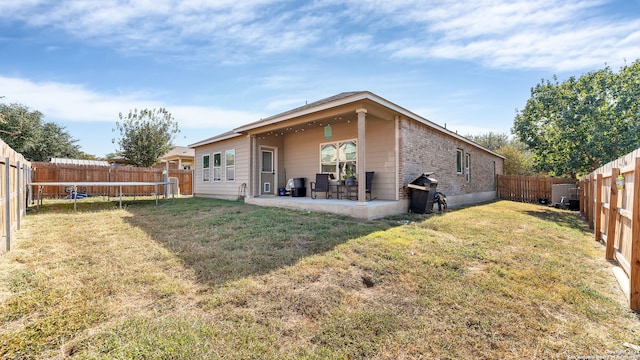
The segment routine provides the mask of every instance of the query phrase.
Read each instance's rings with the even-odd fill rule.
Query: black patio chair
[[[372,182],[375,172],[371,171],[372,172],[366,172],[365,176],[366,180],[365,195],[366,198],[367,193],[369,196],[369,201],[371,200],[371,196]],[[358,196],[358,185],[354,185],[356,186],[347,186],[346,192],[346,196],[349,200],[353,196],[356,200]]]
[[[325,192],[325,198],[330,198],[331,196],[329,186],[329,180],[330,174],[322,174],[316,174],[315,182],[310,182],[311,190],[311,196],[314,200],[317,196],[317,192]]]

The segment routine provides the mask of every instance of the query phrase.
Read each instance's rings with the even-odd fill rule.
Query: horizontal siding
[[[315,180],[315,174],[320,171],[320,143],[337,142],[357,138],[357,122],[332,124],[332,137],[329,141],[324,138],[324,130],[320,127],[307,130],[302,134],[290,135],[285,137],[284,144],[284,164],[287,178],[303,177],[307,179],[307,193],[309,197],[310,187],[309,182]],[[369,116],[366,121],[366,171],[375,171],[372,187],[373,197],[383,200],[395,200],[395,162],[394,141],[395,135],[393,121],[379,119]]]
[[[245,183],[248,189],[249,184],[250,144],[250,139],[243,137],[239,137],[195,148],[194,192],[195,195],[229,198],[235,197],[239,195],[240,187]],[[203,155],[207,154],[211,155],[218,152],[222,153],[224,169],[224,154],[226,150],[231,150],[235,148],[235,181],[225,181],[226,176],[223,169],[223,181],[219,182],[210,181],[206,182],[202,182],[202,163]],[[213,157],[211,157],[211,166],[213,166]],[[213,173],[210,178],[213,179]]]
[[[315,174],[320,171],[320,143],[327,142],[324,137],[324,130],[319,127],[306,130],[303,134],[298,134],[285,137],[284,144],[284,164],[287,178],[297,178],[302,177],[307,178],[307,194],[309,197],[310,189],[309,181],[315,181]],[[353,138],[355,136],[347,134],[351,131],[345,125],[339,126],[337,125],[333,127],[333,137],[330,141]]]

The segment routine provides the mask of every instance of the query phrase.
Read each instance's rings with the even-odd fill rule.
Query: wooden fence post
[[[613,168],[612,170],[610,191],[609,206],[609,210],[608,225],[606,247],[606,252],[605,256],[607,260],[614,260],[614,251],[615,233],[616,225],[618,221],[618,191],[616,183],[616,179],[620,172],[620,168]]]
[[[584,216],[584,180],[582,179],[578,181],[579,201],[579,208],[581,216]]]
[[[585,217],[588,223],[590,229],[593,229],[592,216],[592,194],[593,194],[592,190],[592,186],[591,175],[585,178],[586,197],[585,200]]]
[[[633,186],[634,190],[632,213],[632,233],[631,242],[630,277],[630,308],[635,311],[640,311],[640,158],[636,158],[635,161],[634,182]]]
[[[21,164],[20,161],[17,161],[16,168],[16,218],[17,230],[20,230],[21,226],[20,222],[21,218],[22,211],[21,209],[22,205],[21,190],[21,185],[20,168]]]
[[[582,193],[584,205],[583,206],[583,215],[586,221],[588,222],[588,212],[589,194],[588,189],[589,183],[589,179],[588,174],[583,180],[583,186]]]
[[[596,190],[597,182],[597,177],[595,173],[593,173],[591,181],[592,187],[591,185],[590,203],[589,201],[591,208],[591,229],[595,229],[595,214],[597,206],[596,203],[596,196],[597,188]]]
[[[596,207],[594,219],[595,217],[595,241],[601,241],[601,228],[602,206],[602,191],[603,177],[601,173],[596,174],[595,209]]]
[[[11,169],[10,158],[6,156],[5,161],[5,196],[5,216],[6,242],[6,251],[9,252],[11,248],[11,234],[12,230],[11,217],[11,193],[10,195],[11,187],[11,178],[10,171]]]

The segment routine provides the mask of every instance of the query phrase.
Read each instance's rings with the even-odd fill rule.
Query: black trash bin
[[[294,186],[292,190],[292,197],[306,197],[306,188],[305,181],[306,183],[306,178],[293,178]]]
[[[420,176],[408,184],[411,194],[409,212],[428,214],[432,213],[437,191],[437,180],[430,177],[433,173],[425,173]]]

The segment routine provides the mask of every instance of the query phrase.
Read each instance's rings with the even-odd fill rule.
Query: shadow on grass
[[[542,220],[556,223],[562,226],[588,233],[591,232],[587,222],[581,218],[579,212],[560,210],[553,208],[541,207],[537,210],[532,210],[524,211],[525,214],[538,218]]]
[[[212,286],[253,275],[260,275],[295,263],[303,258],[329,251],[338,245],[374,232],[385,230],[398,224],[396,220],[365,221],[343,216],[323,213],[253,206],[238,202],[200,198],[179,199],[156,207],[150,202],[127,203],[127,209],[133,216],[123,219],[132,225],[145,231],[152,238],[181,259],[185,265],[192,269],[200,282]]]
[[[28,204],[27,211],[27,215],[34,215],[40,213],[72,213],[76,212],[81,213],[99,211],[114,210],[120,208],[120,202],[119,198],[115,197],[93,196],[76,200],[75,205],[76,210],[74,210],[74,199],[46,199],[43,205],[38,206],[35,201]],[[154,197],[145,196],[147,197],[123,197],[122,204],[123,210],[132,206],[155,206],[156,201]],[[160,198],[158,201],[158,206],[164,206],[170,204],[173,200]]]

